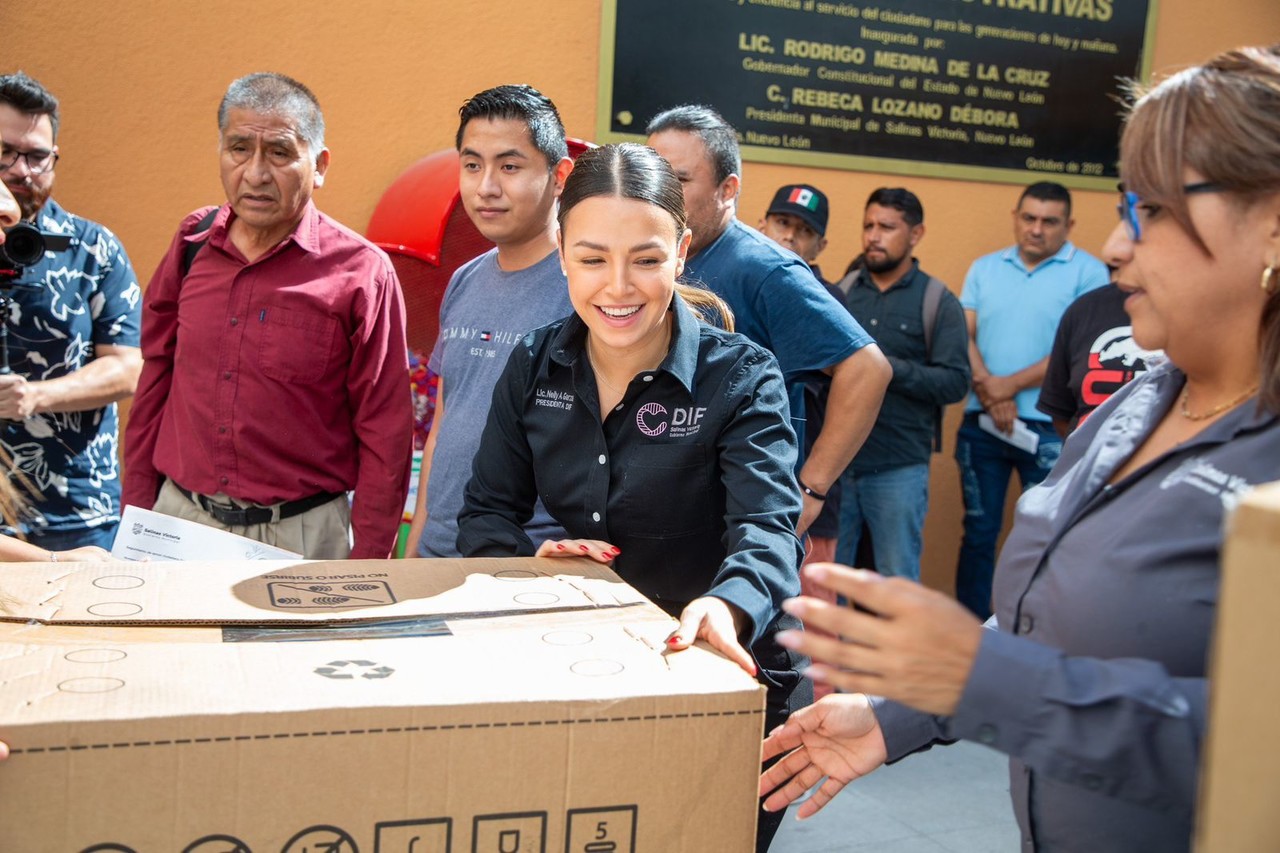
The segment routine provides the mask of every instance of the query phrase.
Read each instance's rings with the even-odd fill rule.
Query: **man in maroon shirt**
[[[311,193],[322,184],[330,160],[319,103],[305,86],[281,74],[251,74],[232,83],[219,108],[222,183],[229,203],[189,214],[145,293],[142,336],[144,367],[126,430],[124,502],[227,530],[314,558],[386,558],[393,545],[408,485],[412,422],[408,381],[404,303],[396,275],[385,253],[316,209]]]

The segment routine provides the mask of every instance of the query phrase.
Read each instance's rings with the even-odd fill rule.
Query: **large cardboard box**
[[[1280,528],[1280,482],[1254,490],[1243,498],[1228,523],[1211,661],[1209,729],[1201,777],[1196,849],[1203,852],[1272,853],[1280,849],[1280,741],[1275,735],[1275,722],[1280,703]]]
[[[87,851],[287,853],[628,853],[632,851],[750,851],[753,847],[764,691],[735,665],[705,649],[665,653],[672,620],[602,566],[578,560],[391,561],[387,562],[105,564],[5,566],[0,581],[0,731],[13,753],[0,768],[0,849],[8,853]]]

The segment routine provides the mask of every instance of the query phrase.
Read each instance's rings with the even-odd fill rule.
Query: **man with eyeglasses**
[[[956,589],[957,599],[982,619],[989,617],[996,546],[1003,522],[1005,497],[1013,471],[1017,470],[1023,490],[1042,481],[1056,463],[1062,443],[1048,416],[1036,408],[1057,326],[1067,307],[1080,295],[1109,283],[1106,266],[1068,241],[1072,225],[1070,192],[1054,182],[1038,182],[1024,189],[1012,214],[1016,245],[977,259],[967,274],[961,295],[969,336],[969,355],[973,388],[957,438],[955,454],[960,473],[965,511],[963,536],[957,564]],[[1012,442],[1022,436],[1035,441],[1035,450]]]
[[[36,263],[18,270],[0,270],[0,286],[13,299],[8,319],[8,352],[12,373],[0,373],[0,442],[15,463],[10,473],[31,505],[23,518],[23,532],[31,542],[54,552],[84,546],[112,547],[121,511],[116,402],[133,394],[142,362],[139,348],[140,290],[129,258],[115,235],[102,225],[67,212],[51,198],[58,155],[59,104],[37,80],[19,72],[0,76],[0,178],[17,202],[23,219],[43,232],[71,237],[69,249],[47,253]]]
[[[385,559],[393,547],[408,488],[412,433],[404,302],[396,273],[384,251],[316,209],[312,193],[323,184],[330,160],[320,104],[307,86],[282,74],[253,73],[232,82],[218,107],[220,175],[228,203],[188,214],[147,288],[143,328],[144,367],[127,430],[125,502],[225,530],[317,559]]]

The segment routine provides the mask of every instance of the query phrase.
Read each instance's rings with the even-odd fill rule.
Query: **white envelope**
[[[1011,435],[1003,432],[996,426],[993,420],[988,414],[981,413],[978,420],[981,429],[1010,444],[1031,454],[1035,454],[1038,449],[1039,435],[1033,431],[1020,419],[1015,419]]]
[[[124,508],[120,526],[111,551],[112,556],[118,559],[135,561],[250,560],[299,559],[301,555],[225,531],[129,505]]]

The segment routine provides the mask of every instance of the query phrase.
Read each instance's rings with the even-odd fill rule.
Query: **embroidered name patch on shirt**
[[[1161,488],[1166,490],[1184,483],[1206,493],[1220,498],[1225,509],[1232,509],[1244,493],[1253,487],[1240,476],[1226,473],[1207,460],[1199,457],[1194,457],[1185,460],[1162,480]]]
[[[569,392],[539,387],[535,393],[535,405],[548,408],[567,410],[571,409],[575,396]]]

